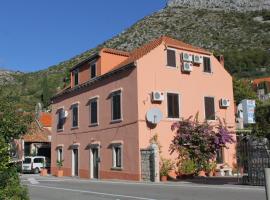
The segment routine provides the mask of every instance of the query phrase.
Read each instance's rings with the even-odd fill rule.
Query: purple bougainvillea
[[[179,158],[181,158],[188,155],[189,158],[195,161],[198,165],[199,170],[204,168],[204,167],[209,161],[214,159],[218,150],[223,147],[227,148],[227,144],[235,142],[233,138],[233,132],[229,130],[225,123],[220,120],[217,124],[213,125],[207,122],[200,123],[197,116],[193,119],[190,117],[182,121],[177,122],[172,125],[171,128],[175,133],[172,143],[170,147],[171,153],[176,152],[179,154]]]

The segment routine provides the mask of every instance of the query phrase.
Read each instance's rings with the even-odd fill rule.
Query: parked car
[[[44,156],[32,156],[34,157],[27,156],[29,157],[25,157],[25,158],[22,165],[22,171],[25,172],[38,174],[41,170],[42,167],[43,169],[43,163],[45,163],[45,167],[47,168],[46,159]]]

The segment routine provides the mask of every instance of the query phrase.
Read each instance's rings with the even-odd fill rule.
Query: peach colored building
[[[64,176],[77,176],[85,178],[118,179],[141,180],[141,150],[149,147],[151,138],[157,134],[162,147],[162,156],[174,159],[177,155],[170,155],[169,148],[173,135],[171,128],[172,123],[182,118],[186,118],[199,112],[199,117],[201,121],[206,119],[215,122],[217,117],[225,118],[228,123],[234,126],[235,121],[233,104],[221,106],[219,100],[234,102],[233,95],[232,78],[228,72],[224,69],[223,60],[219,61],[209,52],[203,49],[192,46],[165,36],[163,36],[131,52],[124,52],[105,48],[75,66],[71,70],[71,86],[53,97],[52,112],[53,116],[52,153],[51,152],[52,174],[56,172],[56,159],[63,159]],[[158,108],[163,114],[162,120],[155,126],[150,126],[146,119],[146,112],[153,108]],[[235,148],[232,144],[229,149],[225,149],[219,157],[221,163],[226,163],[231,166],[235,161]],[[159,96],[153,97],[155,91]]]

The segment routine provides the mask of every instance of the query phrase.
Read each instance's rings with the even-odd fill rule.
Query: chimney
[[[224,60],[224,56],[222,55],[218,55],[217,58],[221,65],[224,67],[224,63],[225,65]]]

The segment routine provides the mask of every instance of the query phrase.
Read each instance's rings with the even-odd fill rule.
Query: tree
[[[235,142],[232,135],[234,133],[228,129],[225,122],[222,122],[220,119],[218,124],[214,125],[209,124],[207,121],[200,123],[198,120],[198,114],[192,121],[192,116],[182,121],[177,122],[172,125],[172,130],[175,131],[175,135],[173,139],[170,147],[171,153],[177,152],[179,156],[179,160],[183,158],[193,160],[197,165],[197,171],[204,170],[210,160],[215,159],[216,154],[219,149],[223,147],[227,148],[227,144]]]
[[[50,90],[48,85],[48,81],[47,76],[45,76],[42,81],[41,84],[42,93],[41,96],[41,100],[43,104],[43,105],[46,109],[51,103],[51,100],[50,100],[52,96],[52,92]]]
[[[264,137],[270,139],[270,102],[267,102],[267,103],[260,105],[257,106],[256,109],[255,115],[256,123],[253,128],[253,133],[258,136],[260,137]]]
[[[251,84],[248,80],[238,79],[234,78],[233,80],[233,84],[234,98],[237,104],[237,105],[244,99],[257,99],[257,96],[253,89]]]
[[[20,184],[19,178],[15,166],[10,163],[9,145],[12,140],[20,138],[20,136],[26,133],[29,126],[32,120],[31,115],[27,114],[23,112],[15,106],[17,103],[8,98],[4,98],[0,96],[0,156],[0,199],[7,200],[27,200],[28,198],[27,190],[23,187]]]

